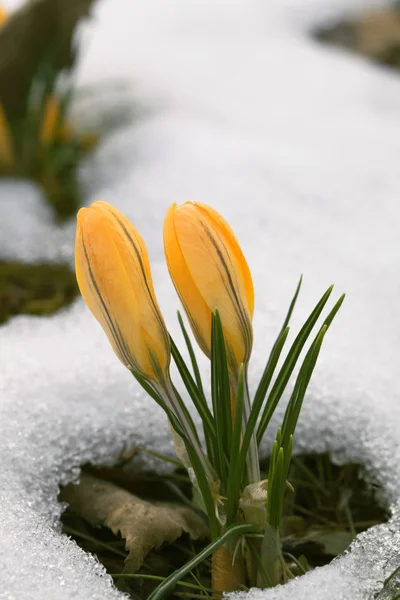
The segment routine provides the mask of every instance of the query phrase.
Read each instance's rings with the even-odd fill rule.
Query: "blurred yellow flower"
[[[3,170],[7,171],[11,169],[14,164],[14,160],[12,144],[12,139],[9,127],[8,121],[1,103],[0,104],[0,172]],[[1,6],[0,8],[0,24],[1,22]]]
[[[60,101],[55,95],[46,97],[39,137],[42,146],[47,147],[53,143],[59,141],[67,141],[74,136],[74,129],[61,113]],[[8,143],[10,139],[10,128],[7,123],[3,108],[0,103],[0,165],[9,167],[5,159],[12,155],[11,150],[11,144]],[[89,150],[97,144],[99,136],[96,133],[88,132],[79,137],[79,144],[83,150]],[[8,14],[5,8],[0,3],[0,28],[8,18]],[[10,164],[14,164],[13,158]]]
[[[45,102],[45,107],[43,113],[43,118],[40,130],[40,140],[44,146],[48,146],[56,140],[65,141],[72,137],[72,130],[69,124],[65,120],[63,116],[60,112],[60,102],[53,96],[48,96]]]
[[[78,212],[75,251],[76,274],[81,293],[86,303],[105,331],[116,354],[123,364],[152,382],[165,382],[169,377],[168,372],[170,361],[170,346],[168,333],[155,296],[148,257],[144,241],[134,227],[124,215],[106,202],[96,202],[88,208],[83,208]]]
[[[254,290],[250,271],[237,240],[230,227],[218,212],[205,204],[188,202],[178,207],[174,203],[167,212],[164,225],[164,246],[169,272],[189,320],[192,330],[199,345],[205,354],[210,358],[211,352],[211,330],[212,314],[217,308],[220,314],[227,348],[228,363],[231,373],[236,373],[239,365],[248,362],[251,353],[253,336],[252,327],[252,318],[254,307]]]
[[[8,122],[3,108],[0,102],[0,171],[2,168],[8,170],[12,166],[14,161],[13,156],[11,138]],[[7,17],[7,13],[4,7],[0,3],[0,28]]]

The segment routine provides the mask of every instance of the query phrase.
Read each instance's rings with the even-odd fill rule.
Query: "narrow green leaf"
[[[293,437],[292,433],[289,437],[288,444],[287,442],[287,447],[285,447],[285,459],[284,470],[285,480],[286,480],[288,476],[289,468],[292,456]]]
[[[265,530],[261,548],[260,556],[263,567],[262,573],[264,578],[264,584],[269,587],[274,587],[280,583],[282,579],[282,571],[280,559],[281,555],[281,547],[279,531],[267,524]]]
[[[252,563],[256,566],[258,572],[257,574],[257,583],[262,589],[274,586],[273,582],[273,578],[268,571],[268,562],[265,567],[262,560],[262,554],[260,550],[259,544],[255,545],[253,541],[249,538],[247,542],[247,546],[250,552],[251,558]],[[268,552],[268,558],[270,558],[271,553]],[[258,579],[260,577],[260,582]]]
[[[257,441],[260,442],[283,393],[303,348],[314,326],[318,319],[332,292],[333,286],[331,286],[322,297],[308,318],[294,341],[288,354],[271,390],[258,427],[257,434]]]
[[[271,485],[268,485],[267,510],[267,521],[271,527],[277,531],[279,531],[282,515],[283,498],[286,486],[286,479],[284,476],[284,451],[282,447],[277,451],[275,451],[275,462],[271,479]],[[279,448],[277,444],[275,448]]]
[[[197,430],[191,415],[188,410],[183,400],[171,380],[167,381],[160,386],[163,394],[167,395],[173,409],[181,423],[183,429],[187,430],[187,437],[195,440],[199,447],[201,446]]]
[[[276,509],[276,528],[278,532],[281,526],[283,507],[284,496],[287,488],[286,487],[285,459],[285,450],[281,446],[278,456],[276,470],[278,475],[276,479],[277,479],[276,490],[276,500],[277,504]]]
[[[244,369],[242,364],[239,370],[237,398],[236,396],[236,407],[233,431],[231,444],[229,469],[227,483],[227,525],[231,524],[234,520],[237,512],[240,497],[242,480],[242,475],[237,468],[240,452],[243,419],[242,415],[243,411],[244,391],[245,382],[244,381]]]
[[[228,453],[230,449],[228,446],[228,436],[227,425],[228,419],[231,419],[230,396],[230,391],[226,389],[226,378],[228,378],[225,350],[221,322],[215,313],[212,318],[211,353],[211,390],[212,402],[216,435],[216,465],[220,479],[225,488],[227,477],[227,473]],[[229,424],[229,430],[232,426],[231,420]],[[229,386],[229,377],[228,379],[228,388]]]
[[[243,476],[249,445],[254,432],[265,395],[281,353],[289,331],[289,327],[280,333],[274,345],[257,392],[253,402],[253,404],[249,419],[244,434],[242,443],[241,452],[238,463],[238,475]]]
[[[214,419],[205,399],[199,390],[188,369],[180,352],[171,336],[170,335],[171,351],[173,358],[183,382],[202,421],[204,429],[206,441],[215,443],[215,432]]]
[[[273,444],[272,450],[269,467],[267,483],[267,520],[269,523],[270,517],[268,516],[271,512],[273,492],[273,487],[275,474],[275,470],[277,458],[279,447],[277,440],[275,440]]]
[[[226,455],[229,456],[231,441],[233,417],[231,403],[231,392],[225,342],[221,318],[217,309],[214,316],[217,350],[216,354],[219,392],[219,408],[222,417],[220,421],[224,422],[223,429],[224,450]]]
[[[288,334],[289,330],[288,326],[301,289],[303,276],[301,275],[284,321],[277,339],[275,342],[266,366],[256,392],[254,399],[254,405],[258,405],[258,403],[263,402],[268,388],[273,376],[274,370],[279,359],[280,354]],[[281,351],[277,352],[278,348]]]
[[[149,385],[138,373],[131,371],[138,381],[151,396],[164,410],[173,428],[183,441],[196,477],[200,492],[202,496],[209,520],[210,531],[213,538],[218,534],[219,530],[216,518],[214,502],[206,472],[206,468],[203,464],[205,458],[202,453],[201,448],[197,447],[196,440],[189,440],[177,416],[172,409],[166,403]]]
[[[283,446],[285,447],[289,444],[289,439],[294,433],[306,392],[314,370],[319,354],[322,343],[327,330],[337,313],[343,302],[345,295],[342,295],[328,315],[308,351],[301,367],[289,402],[285,412],[282,427],[284,439]]]
[[[249,439],[247,453],[245,456],[247,468],[247,483],[255,483],[261,481],[259,458],[258,446],[254,428],[250,431],[249,428],[249,422],[252,412],[252,406],[249,394],[247,379],[247,367],[244,372],[244,389],[243,414],[243,428],[246,432],[248,429],[251,437]]]
[[[163,582],[168,578],[166,577],[149,574],[137,573],[111,573],[110,576],[115,579],[130,579],[147,580]],[[204,587],[200,584],[194,584],[184,581],[178,580],[180,581],[176,581],[176,585],[185,587],[191,589],[208,592],[216,592],[211,588]],[[123,555],[126,556],[126,554]]]
[[[191,571],[203,561],[215,552],[219,547],[223,545],[233,537],[244,535],[247,533],[254,533],[258,532],[258,528],[250,525],[237,525],[229,527],[216,539],[199,553],[185,565],[173,573],[166,579],[149,595],[148,600],[161,600],[175,588],[177,581],[181,580]]]
[[[307,388],[314,370],[323,340],[327,330],[327,326],[323,325],[306,355],[298,376],[289,402],[285,412],[282,427],[282,445],[285,446],[289,443],[289,437],[294,433]]]
[[[399,573],[400,573],[400,566],[399,566],[385,579],[383,583],[385,588],[395,576]]]
[[[303,277],[303,275],[301,275],[295,291],[295,293],[290,304],[288,311],[281,329],[282,333],[287,327],[288,326],[294,309],[299,295],[302,283]]]
[[[171,401],[171,406],[168,406],[161,396],[140,374],[136,372],[132,369],[129,370],[138,382],[143,388],[156,402],[166,412],[169,419],[177,432],[181,437],[185,437],[184,426],[180,421],[178,416],[174,410],[174,405]],[[189,414],[189,416],[191,427],[195,430],[194,424]],[[183,404],[182,399],[180,404]],[[198,436],[195,440],[198,441]],[[186,406],[185,411],[187,412]]]
[[[207,514],[209,523],[211,539],[215,539],[219,533],[219,527],[216,515],[215,504],[208,479],[202,463],[199,457],[191,444],[186,438],[182,436],[190,461],[194,471],[201,495],[203,499]]]
[[[342,295],[336,303],[335,305],[329,314],[326,318],[324,322],[324,326],[325,324],[328,329],[331,324],[341,306],[342,305],[345,298],[345,294],[342,294]]]
[[[282,446],[281,445],[282,439],[282,431],[280,426],[277,431],[276,442],[277,440],[278,447]]]
[[[204,399],[205,399],[201,377],[195,353],[188,333],[181,315],[180,311],[177,311],[178,320],[182,331],[189,354],[197,386],[200,392]]]
[[[153,398],[159,405],[161,399],[159,395],[143,377],[132,369],[129,369],[132,374],[141,386],[147,393],[151,398]]]
[[[132,370],[133,375],[149,394],[164,410],[172,426],[176,432],[183,440],[192,466],[195,473],[200,490],[207,512],[210,526],[210,530],[214,536],[218,534],[218,525],[215,514],[215,508],[206,471],[207,465],[207,460],[203,454],[200,446],[197,442],[197,438],[191,440],[187,437],[179,419],[171,407],[169,407],[166,403],[149,385],[142,376]]]

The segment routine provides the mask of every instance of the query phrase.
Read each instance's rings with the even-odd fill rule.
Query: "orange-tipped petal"
[[[214,222],[216,229],[220,231],[221,237],[223,236],[229,253],[234,263],[235,270],[238,275],[239,283],[242,287],[247,299],[248,308],[252,317],[254,313],[254,289],[253,282],[250,270],[246,260],[236,237],[229,225],[217,211],[211,207],[203,203],[197,202],[196,205],[207,213]]]
[[[116,354],[124,365],[138,372],[148,380],[163,381],[167,375],[170,359],[169,337],[155,296],[146,248],[142,238],[125,216],[112,206],[104,202],[95,202],[91,207],[79,210],[75,249],[76,274],[81,293],[86,303],[105,331]]]
[[[249,269],[239,245],[230,227],[218,213],[206,205],[188,202],[178,207],[174,204],[167,213],[164,228],[164,243],[168,267],[175,286],[181,299],[197,340],[201,337],[201,347],[209,357],[211,350],[211,315],[217,308],[220,314],[228,352],[228,359],[232,369],[236,369],[242,362],[246,363],[250,356],[252,345],[252,326],[251,321],[254,304],[253,286]]]
[[[8,16],[7,12],[3,5],[0,4],[0,28],[2,25],[6,20]]]
[[[169,209],[166,215],[164,223],[164,246],[168,268],[171,277],[186,313],[197,342],[206,355],[210,357],[211,323],[211,313],[209,308],[199,291],[191,275],[186,263],[180,247],[175,228],[175,218],[176,204],[173,204]]]

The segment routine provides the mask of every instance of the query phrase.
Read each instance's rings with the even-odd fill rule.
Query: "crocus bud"
[[[211,332],[212,314],[217,308],[220,314],[227,350],[228,363],[231,371],[236,372],[240,364],[248,362],[252,347],[252,318],[254,306],[254,293],[252,280],[249,268],[236,238],[226,221],[213,209],[205,204],[188,202],[178,207],[174,203],[167,212],[164,225],[164,246],[169,272],[189,320],[194,335],[200,347],[210,359],[211,353]]]
[[[126,217],[106,202],[96,202],[88,208],[83,208],[78,212],[75,251],[76,274],[79,287],[84,300],[105,331],[116,354],[123,364],[152,382],[163,382],[167,378],[170,359],[170,347],[168,333],[155,296],[148,257],[144,241]]]

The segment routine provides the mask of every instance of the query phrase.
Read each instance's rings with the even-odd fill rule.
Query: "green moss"
[[[18,314],[39,315],[49,315],[70,304],[76,296],[78,291],[74,272],[67,265],[47,264],[30,265],[16,262],[0,262],[0,324],[5,322],[11,317]]]

